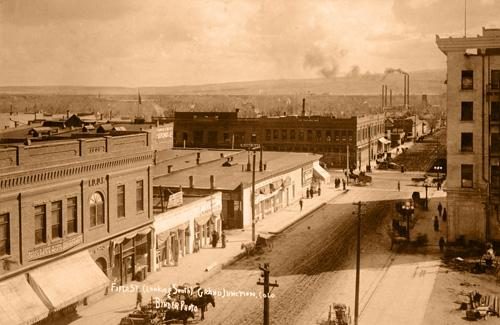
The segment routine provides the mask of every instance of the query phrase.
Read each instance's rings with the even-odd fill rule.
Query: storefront
[[[110,250],[112,265],[112,277],[114,282],[122,285],[130,282],[134,280],[142,280],[151,269],[150,267],[151,261],[150,251],[151,245],[151,226],[137,231],[135,231],[112,240],[110,246]]]
[[[177,265],[181,257],[198,251],[202,248],[209,247],[211,243],[211,235],[214,230],[220,233],[222,224],[220,215],[222,210],[222,194],[218,192],[209,196],[203,197],[181,206],[156,215],[154,225],[156,236],[156,254],[155,259],[156,265],[155,269],[157,270],[162,267]]]

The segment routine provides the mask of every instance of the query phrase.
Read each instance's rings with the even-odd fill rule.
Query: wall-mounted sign
[[[89,187],[97,186],[100,185],[105,184],[105,177],[103,176],[99,177],[97,177],[95,178],[89,179],[88,184]]]
[[[311,182],[313,175],[313,170],[312,166],[308,166],[310,167],[303,167],[302,172],[303,170],[302,177],[302,186],[309,185]]]
[[[33,249],[27,253],[28,260],[33,260],[60,253],[65,251],[82,243],[83,241],[83,235],[79,233],[79,235],[68,238],[49,245]]]
[[[180,206],[183,204],[183,193],[184,192],[180,191],[169,195],[168,199],[167,208],[171,208],[175,207]]]

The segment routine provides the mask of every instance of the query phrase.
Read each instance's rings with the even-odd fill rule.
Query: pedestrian
[[[435,232],[439,232],[439,220],[437,216],[435,216],[434,219],[434,228]]]
[[[313,198],[314,194],[312,186],[310,189],[310,197]]]
[[[437,208],[440,218],[442,214],[442,212],[443,207],[440,201]]]
[[[222,248],[225,248],[226,246],[226,236],[224,231],[223,230],[221,236]]]
[[[405,169],[404,165],[401,165],[401,173],[404,173]]]
[[[400,181],[398,181],[397,184],[398,191],[400,191],[401,187],[400,186]]]
[[[345,179],[342,179],[343,189],[345,192],[346,188],[346,183]]]
[[[443,222],[446,222],[447,220],[447,212],[446,208],[444,208],[442,214],[442,218]]]
[[[216,248],[218,242],[219,236],[217,232],[217,231],[214,230],[212,233],[212,247],[215,248]]]
[[[302,197],[299,202],[300,210],[301,212],[303,208],[303,202]]]
[[[140,290],[137,291],[136,304],[136,309],[141,309],[142,299],[142,294]]]
[[[441,254],[444,251],[445,241],[443,237],[440,237],[439,242],[439,246]]]
[[[441,182],[439,179],[437,182],[437,190],[439,191],[441,188]]]
[[[322,195],[321,194],[321,189],[319,186],[318,191],[318,196]]]
[[[309,199],[310,197],[309,187],[308,189],[307,187],[306,192],[306,198]]]

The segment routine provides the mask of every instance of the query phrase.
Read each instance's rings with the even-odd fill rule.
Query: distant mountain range
[[[387,84],[388,88],[393,90],[394,96],[403,92],[403,76],[397,73],[387,75],[377,74],[366,74],[355,76],[335,77],[335,78],[267,80],[213,84],[163,87],[139,87],[141,95],[289,95],[305,93],[340,95],[373,95],[380,94],[382,85]],[[0,88],[0,94],[71,95],[132,95],[137,94],[138,88],[120,87],[96,87],[74,86],[6,86]],[[411,94],[441,94],[445,92],[446,70],[422,70],[410,72],[410,88]]]

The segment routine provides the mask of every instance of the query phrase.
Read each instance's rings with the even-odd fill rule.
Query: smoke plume
[[[316,47],[314,47],[308,51],[305,55],[304,60],[304,67],[310,69],[315,70],[317,73],[326,78],[332,78],[336,76],[338,72],[339,66],[337,61],[334,56],[324,54],[322,50]]]

